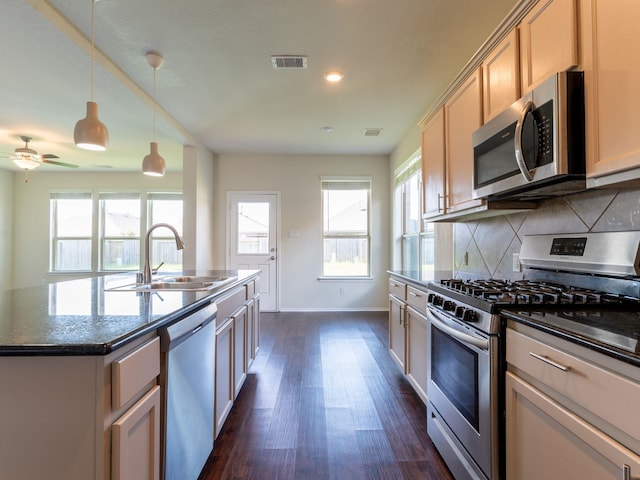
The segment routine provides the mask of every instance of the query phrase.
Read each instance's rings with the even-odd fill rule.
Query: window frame
[[[371,210],[372,202],[372,176],[320,176],[321,183],[320,187],[321,199],[321,263],[319,280],[368,280],[372,278],[372,240],[371,236],[372,214]],[[343,231],[332,231],[329,235],[325,230],[325,224],[327,219],[325,217],[325,191],[330,190],[363,190],[363,188],[325,188],[325,186],[336,186],[341,184],[357,186],[361,184],[367,192],[366,198],[367,204],[367,212],[366,231],[358,233]],[[325,274],[325,241],[332,239],[349,239],[366,240],[367,247],[366,258],[366,273],[361,275],[329,275]]]
[[[115,273],[120,272],[135,271],[140,269],[141,260],[143,252],[142,253],[143,211],[143,206],[145,202],[141,191],[124,191],[120,192],[104,191],[98,194],[99,223],[98,232],[99,255],[98,256],[98,272],[104,272]],[[138,237],[112,236],[106,236],[106,223],[105,201],[112,200],[134,200],[138,199],[138,210],[139,218]],[[134,267],[125,269],[106,269],[105,264],[106,242],[113,240],[115,241],[124,239],[129,240],[137,239],[138,243],[138,268]]]
[[[50,210],[49,257],[49,274],[60,275],[72,275],[82,273],[101,273],[110,274],[135,271],[137,269],[117,270],[113,269],[105,270],[103,263],[104,245],[105,240],[122,237],[105,237],[104,232],[104,212],[102,200],[109,197],[114,198],[132,196],[138,196],[140,207],[140,226],[138,239],[139,249],[139,261],[138,270],[141,269],[144,256],[144,241],[145,233],[152,224],[148,223],[152,218],[151,210],[154,197],[166,196],[181,200],[184,206],[184,194],[178,190],[113,190],[109,189],[77,190],[62,190],[58,189],[49,191]],[[55,240],[61,238],[55,235],[56,226],[54,225],[55,213],[52,206],[52,201],[57,196],[62,198],[80,195],[87,195],[91,202],[92,217],[91,222],[91,237],[81,237],[91,242],[91,268],[87,270],[55,270]],[[152,241],[165,240],[164,236],[153,235]],[[182,232],[184,225],[184,214],[182,224],[175,227]],[[184,268],[184,258],[181,256],[182,268]],[[173,236],[165,238],[175,242]]]
[[[59,209],[57,201],[53,200],[83,199],[91,201],[91,218],[92,226],[95,221],[95,211],[93,204],[92,192],[88,190],[56,190],[49,193],[49,204],[50,208],[49,217],[49,227],[50,231],[49,236],[49,273],[67,273],[72,274],[85,273],[94,271],[94,265],[93,261],[95,248],[93,240],[93,227],[89,237],[72,237],[59,235],[57,230]],[[66,269],[56,269],[58,248],[57,250],[58,241],[67,239],[72,240],[88,240],[90,245],[89,249],[90,253],[90,262],[89,269],[76,269],[72,270]]]
[[[423,218],[424,213],[421,153],[419,149],[396,170],[394,178],[394,199],[399,200],[400,205],[395,205],[393,211],[397,216],[393,223],[394,230],[399,227],[399,231],[394,231],[393,237],[397,247],[393,252],[399,254],[399,259],[393,263],[405,272],[408,259],[406,246],[412,238],[417,242],[417,248],[416,255],[417,263],[411,266],[411,271],[418,271],[421,278],[427,278],[433,275],[435,261],[433,247],[430,252],[433,261],[430,263],[426,262],[428,250],[426,246],[430,240],[433,246],[435,239],[435,228],[433,223],[426,222]],[[408,231],[407,218],[407,187],[412,178],[417,177],[418,186],[414,201],[418,204],[419,218],[419,228],[415,231]]]

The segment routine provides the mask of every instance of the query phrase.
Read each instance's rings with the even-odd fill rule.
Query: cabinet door
[[[637,478],[640,474],[640,457],[589,424],[510,372],[506,373],[506,458],[507,480],[530,480],[572,478],[584,480],[601,480],[627,478]],[[629,471],[629,477],[622,476],[626,467]]]
[[[406,365],[407,375],[410,382],[420,397],[426,404],[427,398],[426,394],[427,386],[427,334],[428,330],[427,325],[427,318],[418,311],[411,307],[407,307],[406,312],[407,360]]]
[[[234,378],[233,373],[234,351],[234,322],[232,318],[228,318],[216,329],[216,348],[215,381],[215,436],[217,437],[232,407],[234,398]]]
[[[391,355],[393,359],[399,366],[405,373],[405,304],[398,299],[394,295],[389,295],[389,346]]]
[[[234,329],[234,362],[233,366],[234,384],[234,393],[233,398],[235,399],[246,379],[247,371],[247,355],[246,351],[247,341],[247,307],[245,305],[233,315]]]
[[[520,87],[518,37],[516,28],[514,29],[489,53],[482,65],[483,83],[483,117],[485,123],[492,118],[506,109],[519,98]]]
[[[473,200],[473,157],[472,134],[482,123],[481,81],[480,68],[462,84],[445,104],[445,138],[446,166],[448,213],[481,205],[485,202],[479,200]]]
[[[249,370],[252,364],[255,357],[255,351],[253,347],[254,341],[254,335],[255,323],[254,319],[255,313],[255,299],[251,298],[247,303],[246,307],[247,315],[247,320],[246,324],[247,328],[246,336],[245,349],[245,357],[246,361],[247,371]]]
[[[429,121],[422,129],[422,168],[423,190],[423,216],[428,218],[445,213],[445,203],[446,199],[445,182],[445,153],[444,120],[444,109],[440,109]]]
[[[151,390],[112,425],[112,480],[158,480],[160,475],[160,387],[156,386]]]
[[[581,2],[581,42],[585,75],[587,143],[587,177],[593,178],[635,167],[640,167],[640,118],[640,90],[637,83],[640,78],[640,64],[629,55],[640,48],[638,21],[640,17],[640,2],[633,0],[618,1],[602,0]],[[614,181],[640,178],[640,173],[624,175],[619,179],[597,179],[593,186],[605,185]]]
[[[521,74],[521,90],[522,94],[526,93],[553,74],[570,69],[578,64],[576,0],[542,0],[522,19],[519,29]]]

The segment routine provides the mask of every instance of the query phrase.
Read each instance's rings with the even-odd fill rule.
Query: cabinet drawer
[[[420,312],[426,312],[427,298],[427,293],[419,289],[409,286],[407,286],[407,294],[406,299],[407,303],[413,307]]]
[[[406,293],[407,285],[395,279],[391,278],[389,281],[389,294],[395,295],[397,297],[403,300],[406,300]]]
[[[139,392],[150,382],[159,375],[160,365],[160,339],[156,337],[152,340],[117,360],[112,363],[112,408],[115,410],[120,408],[124,405]]]
[[[217,318],[219,322],[231,316],[239,307],[245,303],[246,299],[246,287],[242,286],[221,299],[216,301],[217,309]]]
[[[253,298],[255,296],[256,288],[255,281],[252,281],[248,283],[246,287],[247,289],[247,299]]]
[[[640,417],[637,413],[637,405],[640,405],[640,384],[632,380],[562,350],[553,347],[508,328],[506,341],[507,353],[507,362],[530,376],[539,383],[603,420],[610,425],[634,438],[640,430]],[[586,349],[585,355],[600,355]]]

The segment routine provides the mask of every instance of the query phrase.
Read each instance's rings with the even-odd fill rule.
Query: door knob
[[[277,258],[275,256],[271,256],[270,259],[270,260],[274,260]]]

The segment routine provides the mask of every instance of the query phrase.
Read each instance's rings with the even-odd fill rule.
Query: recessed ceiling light
[[[324,133],[327,134],[332,133],[334,132],[334,128],[329,126],[325,126],[321,128]]]
[[[325,79],[329,82],[334,83],[339,82],[344,78],[344,74],[340,72],[336,71],[332,71],[325,74]]]

